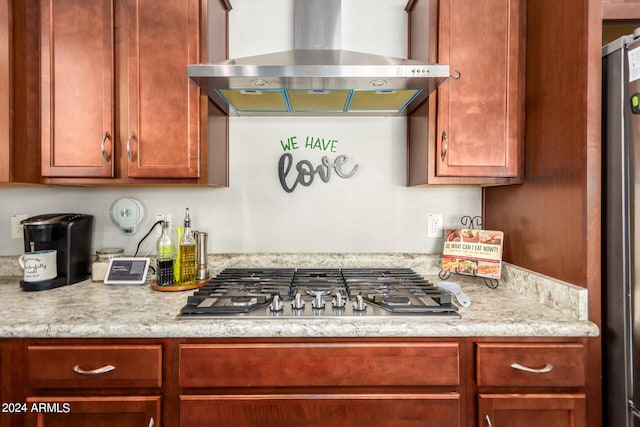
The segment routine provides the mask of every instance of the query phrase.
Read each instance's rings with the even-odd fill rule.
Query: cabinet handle
[[[510,365],[512,368],[523,371],[536,374],[543,374],[551,372],[554,368],[555,367],[551,364],[547,363],[543,368],[539,369],[530,368],[522,365],[518,363],[514,363]]]
[[[96,369],[90,370],[84,370],[77,365],[73,366],[73,371],[78,374],[88,376],[98,375],[105,374],[112,371],[116,370],[115,366],[111,365],[106,365],[102,367]]]
[[[148,427],[154,427],[155,425],[154,418],[152,417],[151,416]]]
[[[110,161],[110,157],[106,154],[105,148],[105,144],[106,140],[110,138],[110,133],[107,131],[106,131],[103,136],[101,143],[101,150],[102,156],[105,162],[109,162]]]
[[[129,162],[133,163],[135,160],[132,153],[130,149],[130,145],[132,140],[135,139],[135,135],[132,131],[129,135],[127,142],[127,156],[129,160]]]
[[[444,161],[446,157],[448,150],[448,137],[446,131],[443,131],[442,133],[441,160]]]
[[[488,416],[490,415],[486,415],[485,417],[486,423],[488,427],[493,427],[493,425],[490,417]]]

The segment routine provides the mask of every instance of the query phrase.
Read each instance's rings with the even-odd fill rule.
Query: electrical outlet
[[[11,239],[23,239],[23,227],[20,223],[20,221],[27,218],[27,214],[15,214],[11,216]]]
[[[428,229],[427,238],[443,238],[443,214],[428,214]]]
[[[155,222],[159,221],[163,221],[165,220],[165,216],[169,224],[170,227],[172,222],[171,215],[172,214],[165,213],[157,213],[155,216]]]

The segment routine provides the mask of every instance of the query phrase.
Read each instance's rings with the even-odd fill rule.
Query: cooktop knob
[[[356,311],[365,311],[367,307],[367,305],[364,301],[361,295],[357,295],[356,297],[356,301],[354,301],[353,305],[353,309]]]
[[[297,310],[305,308],[304,307],[305,303],[300,293],[296,293],[296,294],[293,301],[292,299],[291,305],[292,303],[292,308]]]
[[[274,312],[278,312],[283,310],[284,306],[281,300],[280,295],[275,295],[270,305],[270,310]]]
[[[346,304],[346,300],[340,292],[337,292],[332,302],[334,308],[344,308]]]
[[[318,292],[317,292],[312,303],[312,307],[315,309],[324,309],[325,305],[325,303],[322,297],[322,293]]]

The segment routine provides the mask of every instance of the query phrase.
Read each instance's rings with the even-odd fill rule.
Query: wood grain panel
[[[185,427],[201,427],[214,425],[222,427],[251,426],[255,425],[268,426],[343,427],[350,427],[360,425],[370,427],[407,427],[411,426],[452,427],[460,427],[460,396],[454,393],[449,394],[383,395],[378,394],[362,395],[278,395],[182,396],[180,402],[180,426]]]
[[[588,16],[584,2],[567,1],[550,8],[542,1],[528,1],[527,51],[526,124],[525,183],[520,186],[484,188],[484,228],[505,230],[504,260],[582,286],[587,286],[587,267],[591,263],[594,281],[599,271],[599,224],[600,130],[600,112],[599,107],[600,85],[598,80],[600,65],[588,38],[589,30],[587,21],[575,18]]]
[[[283,386],[364,386],[458,385],[460,381],[459,364],[459,347],[457,343],[408,343],[370,344],[345,343],[341,344],[261,344],[184,345],[180,347],[180,387],[258,387]],[[439,366],[435,371],[428,366]]]

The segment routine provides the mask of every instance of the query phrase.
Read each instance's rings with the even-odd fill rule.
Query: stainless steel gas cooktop
[[[243,269],[227,268],[188,298],[187,303],[181,310],[179,318],[213,318],[245,316],[267,318],[329,317],[358,316],[409,316],[458,315],[450,294],[442,290],[408,268],[307,269],[281,268],[266,269],[254,268]]]

